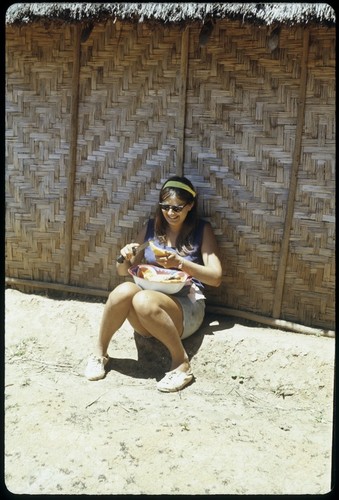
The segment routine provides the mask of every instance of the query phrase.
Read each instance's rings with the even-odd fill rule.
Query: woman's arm
[[[120,253],[125,259],[121,264],[116,261],[116,269],[119,276],[128,276],[128,270],[131,266],[135,265],[140,264],[143,258],[143,251],[134,256],[133,253],[133,247],[136,247],[143,243],[145,238],[146,232],[147,227],[145,226],[140,232],[137,236],[136,241],[127,245],[121,249]]]
[[[166,268],[176,267],[183,270],[188,274],[205,284],[216,287],[220,286],[222,279],[222,268],[217,241],[210,223],[206,223],[204,227],[201,251],[204,264],[202,265],[192,262],[180,256],[174,252],[168,252],[168,257],[160,257],[156,260]]]
[[[222,269],[219,250],[216,238],[210,223],[206,223],[204,229],[201,251],[204,265],[200,265],[182,258],[182,270],[186,272],[203,283],[208,285],[217,287],[220,286],[222,279]]]

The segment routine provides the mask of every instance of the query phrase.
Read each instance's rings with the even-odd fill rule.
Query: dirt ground
[[[207,315],[201,330],[183,342],[191,358],[195,381],[181,392],[168,394],[157,391],[155,385],[169,367],[168,353],[158,341],[139,338],[126,322],[114,337],[110,347],[111,360],[106,378],[97,382],[89,382],[82,375],[95,340],[105,301],[54,298],[7,289],[5,296],[5,479],[8,490],[17,494],[168,494],[172,495],[257,494],[324,494],[331,490],[333,392],[335,339],[282,331],[228,317]]]

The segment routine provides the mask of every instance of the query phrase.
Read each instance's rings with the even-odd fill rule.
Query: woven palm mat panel
[[[285,280],[285,289],[282,313],[294,320],[302,315],[302,319],[306,324],[331,325],[330,328],[335,329],[335,159],[335,96],[336,92],[335,69],[336,58],[334,32],[331,40],[322,30],[314,28],[310,34],[310,51],[308,65],[307,96],[305,114],[305,123],[301,161],[299,172],[287,272]]]
[[[79,121],[79,144],[82,151],[76,174],[72,258],[72,284],[108,289],[116,285],[119,279],[116,275],[115,262],[121,247],[134,238],[152,212],[157,202],[161,183],[176,171],[175,154],[177,143],[176,121],[179,91],[178,69],[180,65],[180,30],[150,29],[143,25],[108,24],[95,27],[88,42],[82,46],[82,56]]]
[[[61,33],[59,29],[39,29],[35,27],[18,30],[8,29],[6,36],[6,177],[6,276],[58,282],[63,282],[64,264],[65,213],[67,185],[67,169],[69,153],[70,119],[70,103],[73,55],[72,41],[69,32]]]
[[[270,315],[272,311],[289,191],[290,176],[296,133],[303,34],[302,30],[281,30],[279,50],[271,52],[268,45],[269,31],[222,22],[216,25],[208,43],[199,49],[194,43],[199,34],[191,30],[186,127],[185,156],[185,172],[193,178],[200,189],[204,212],[208,215],[217,233],[223,256],[224,278],[222,287],[208,291],[213,302],[238,309],[257,311]],[[334,32],[330,40],[314,29],[310,35],[305,131],[302,140],[302,147],[282,306],[282,318],[324,328],[334,325],[334,198],[335,42]]]

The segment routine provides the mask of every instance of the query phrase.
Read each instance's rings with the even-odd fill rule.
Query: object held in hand
[[[139,252],[143,251],[146,247],[150,245],[151,241],[150,239],[150,241],[146,241],[146,242],[140,245],[133,247],[132,251],[134,256],[138,254]],[[121,264],[122,263],[125,261],[125,257],[122,255],[121,255],[117,258],[117,262]]]
[[[166,250],[159,247],[154,244],[153,241],[150,241],[149,244],[150,247],[156,257],[164,257],[168,256],[168,252]]]

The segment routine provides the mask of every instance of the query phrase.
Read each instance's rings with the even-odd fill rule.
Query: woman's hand
[[[143,257],[143,251],[135,255],[137,249],[141,243],[134,242],[124,246],[120,251],[120,255],[124,257],[123,263],[120,259],[116,262],[116,271],[119,276],[128,276],[128,269],[132,266],[136,265],[140,263]]]
[[[157,257],[156,255],[156,260],[158,264],[165,268],[178,268],[182,264],[183,258],[175,252],[169,251],[165,251],[166,255],[163,257]]]
[[[139,243],[130,243],[125,246],[120,250],[120,254],[123,256],[126,261],[131,261],[131,260],[134,256],[139,245]]]

